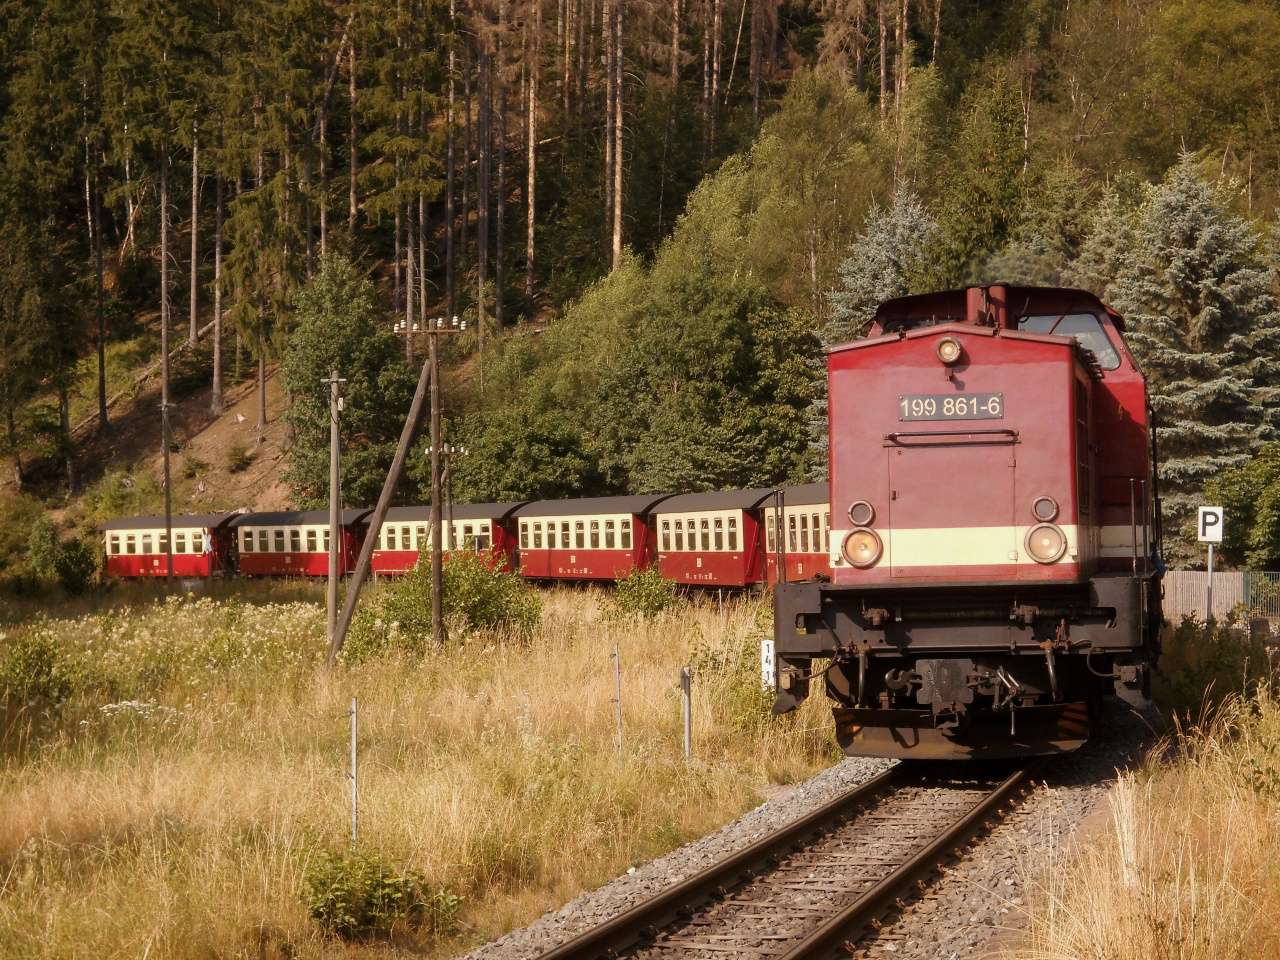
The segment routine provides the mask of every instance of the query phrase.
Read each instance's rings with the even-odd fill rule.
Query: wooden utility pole
[[[348,381],[339,377],[339,371],[333,370],[329,378],[322,379],[322,383],[328,384],[330,393],[330,493],[327,608],[327,637],[332,642],[335,632],[337,620],[337,606],[341,536],[340,416],[342,409],[342,399],[340,395],[340,385]]]

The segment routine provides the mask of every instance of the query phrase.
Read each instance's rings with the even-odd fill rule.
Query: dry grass
[[[1112,819],[1109,829],[1068,865],[1049,874],[1043,894],[1043,904],[1021,956],[1049,960],[1096,958],[1123,960],[1261,960],[1280,956],[1280,737],[1280,703],[1273,688],[1263,687],[1251,697],[1229,699],[1211,722],[1180,736],[1167,763],[1155,755],[1147,771],[1122,775],[1112,794]]]
[[[604,617],[605,593],[561,590],[548,593],[541,627],[527,643],[480,638],[419,659],[379,660],[326,672],[317,663],[323,644],[323,611],[310,603],[248,605],[204,599],[8,628],[0,646],[34,632],[56,640],[76,692],[51,719],[38,719],[34,708],[15,719],[30,737],[18,745],[11,716],[8,758],[0,779],[0,955],[16,957],[236,957],[450,954],[521,923],[626,869],[720,824],[753,805],[764,782],[800,779],[835,759],[827,712],[817,696],[797,715],[774,722],[754,684],[764,607],[761,603],[682,606],[649,622]],[[345,945],[324,939],[302,902],[303,878],[310,856],[344,846],[349,827],[346,710],[353,695],[361,701],[361,842],[463,894],[463,935],[446,943],[426,944],[406,930],[392,943]],[[695,676],[695,761],[682,761],[677,673],[697,643],[718,651]],[[611,649],[620,646],[625,750],[616,752]]]

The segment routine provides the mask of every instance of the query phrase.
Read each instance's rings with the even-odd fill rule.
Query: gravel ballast
[[[1110,787],[1116,771],[1136,761],[1151,738],[1147,721],[1120,702],[1106,701],[1094,723],[1095,737],[1076,754],[1055,760],[1036,780],[1036,791],[987,836],[974,840],[965,858],[957,863],[899,918],[889,918],[877,935],[860,943],[859,956],[953,960],[978,955],[996,931],[1012,929],[1024,921],[1029,881],[1040,874]],[[771,799],[726,826],[579,897],[555,911],[468,954],[466,960],[526,960],[627,909],[670,884],[676,883],[886,770],[894,761],[852,757]]]

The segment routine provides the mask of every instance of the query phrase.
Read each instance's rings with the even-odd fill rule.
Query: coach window
[[[419,526],[415,528],[416,540],[416,549],[421,550],[425,549],[427,544],[427,534],[425,526]]]
[[[490,548],[490,524],[481,524],[479,529],[480,533],[476,543],[477,550],[486,551]],[[562,524],[562,541],[566,547],[568,546],[569,534],[569,525],[567,521]]]
[[[680,520],[675,520],[675,551],[683,551],[684,545],[683,522]]]
[[[560,540],[562,548],[567,549],[572,546],[571,542],[570,521],[562,521],[560,529]],[[483,528],[487,532],[488,528],[487,525]]]
[[[717,516],[714,520],[714,547],[716,551],[723,551],[724,547],[724,541],[723,518]]]
[[[671,552],[671,521],[665,519],[662,523],[662,548],[664,552]]]
[[[827,512],[823,514],[823,552],[830,554],[830,514]]]
[[[581,549],[585,548],[585,527],[583,521],[575,521],[575,544],[576,548]]]
[[[737,517],[730,517],[728,520],[728,546],[730,551],[737,551],[738,547],[738,540]]]
[[[306,551],[309,553],[317,553],[317,535],[314,529],[306,530]]]
[[[775,517],[766,515],[765,519],[767,542],[767,550],[771,555],[776,551],[775,527]]]
[[[708,518],[703,518],[700,522],[700,543],[701,551],[705,552],[709,552],[711,548],[710,529],[710,524]]]
[[[386,532],[385,539],[386,544],[385,549],[390,550],[397,550],[397,538],[396,529],[393,525],[385,528]]]
[[[153,553],[153,539],[151,534],[144,534],[142,537],[142,553],[148,555]]]
[[[526,549],[530,546],[529,535],[529,528],[527,522],[521,522],[520,527],[520,547]]]
[[[245,553],[249,553],[253,552],[253,532],[250,530],[244,530],[241,539],[241,551]]]
[[[543,547],[542,522],[535,522],[533,526],[533,545],[535,549],[539,549]]]
[[[800,552],[805,553],[809,552],[809,531],[808,516],[802,513],[799,518],[800,522]]]
[[[109,553],[112,555],[120,555],[120,539],[119,535],[112,535],[109,539]]]
[[[631,533],[631,519],[623,519],[620,524],[621,545],[622,549],[630,550],[632,546]]]
[[[557,545],[557,525],[555,521],[547,523],[547,547],[550,549],[555,549]]]
[[[295,528],[290,531],[290,553],[298,553],[302,552],[302,544],[301,531]]]
[[[170,552],[169,543],[169,538],[167,533],[162,533],[158,535],[158,548],[157,552],[163,554],[167,554]]]
[[[326,528],[322,532],[322,551],[327,554],[330,552],[330,530]]]
[[[811,515],[811,522],[813,541],[812,540],[813,552],[817,553],[821,551],[820,526],[820,521],[818,512]]]
[[[285,533],[283,529],[276,529],[274,532],[274,552],[281,553],[286,552],[285,545]]]
[[[794,553],[798,551],[797,532],[797,519],[795,513],[787,517],[789,549],[790,552]]]
[[[182,554],[186,553],[186,537],[185,533],[178,533],[174,535],[174,543],[175,541],[174,552],[177,553]]]
[[[604,524],[605,532],[604,531],[605,549],[614,549],[616,545],[615,528],[615,521],[611,520],[606,520]]]
[[[591,550],[600,548],[600,523],[597,519],[589,522],[590,538],[589,542]]]
[[[126,535],[125,541],[126,549],[126,554],[133,555],[137,553],[137,548],[136,537],[133,535]]]
[[[400,527],[402,550],[412,550],[411,533],[411,528],[407,526]]]

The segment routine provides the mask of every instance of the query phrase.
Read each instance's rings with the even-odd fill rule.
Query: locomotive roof
[[[668,498],[672,495],[631,495],[567,500],[544,500],[527,503],[519,507],[509,515],[516,517],[535,516],[563,516],[609,514],[623,514],[644,515],[652,512],[656,504]]]
[[[780,488],[782,490],[784,507],[795,505],[826,504],[830,502],[830,491],[828,482],[821,482]],[[770,502],[764,502],[766,508],[774,505]]]
[[[329,510],[310,510],[308,511],[289,511],[246,513],[237,515],[230,524],[231,527],[260,526],[323,525],[329,522]],[[356,524],[364,520],[372,511],[368,509],[343,509],[340,513],[340,525],[347,526]]]
[[[936,323],[969,322],[968,296],[970,290],[1003,289],[1003,302],[1011,316],[1018,317],[1048,313],[1108,313],[1119,330],[1124,331],[1123,318],[1109,308],[1095,295],[1087,291],[1073,288],[1035,287],[995,284],[899,297],[881,302],[870,322],[885,322],[905,320],[930,320]]]
[[[693,511],[737,509],[751,509],[773,496],[775,488],[754,488],[756,489],[716,491],[676,495],[662,501],[653,512],[657,513],[680,513]]]
[[[108,520],[98,525],[98,531],[145,529],[159,529],[165,526],[164,516],[139,516],[137,517],[121,517]],[[174,528],[218,528],[227,522],[235,514],[225,513],[185,515],[171,515],[170,525]]]
[[[453,518],[457,520],[490,519],[503,519],[528,501],[515,501],[513,502],[470,504],[454,504],[451,509]],[[428,505],[415,505],[389,508],[385,522],[392,522],[406,520],[429,520],[432,508]],[[443,508],[443,518],[449,517],[450,508]]]

